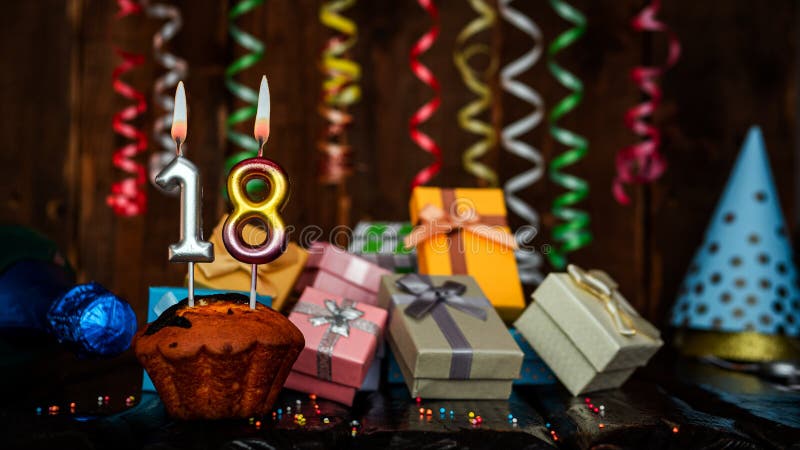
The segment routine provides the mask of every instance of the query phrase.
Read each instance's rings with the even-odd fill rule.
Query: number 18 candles
[[[264,146],[269,137],[270,127],[270,98],[267,80],[265,76],[261,79],[254,133],[259,147],[258,156],[241,161],[232,168],[227,180],[227,188],[234,211],[229,215],[223,227],[222,233],[223,243],[230,254],[239,261],[251,264],[250,308],[255,310],[255,301],[257,277],[257,265],[271,262],[279,257],[285,251],[287,238],[284,223],[279,213],[287,198],[289,184],[286,174],[278,164],[264,157]],[[251,245],[245,242],[242,235],[245,224],[254,219],[263,222],[267,230],[267,239],[259,245]],[[256,202],[247,195],[246,186],[248,182],[259,178],[268,184],[267,197]]]
[[[177,87],[171,132],[176,145],[177,157],[156,176],[155,183],[166,190],[180,186],[181,194],[181,215],[180,241],[169,246],[169,262],[188,262],[188,274],[189,278],[188,295],[188,303],[190,307],[194,307],[194,262],[214,262],[213,244],[202,240],[202,232],[201,221],[202,213],[200,176],[197,167],[183,155],[182,146],[186,138],[188,126],[186,100],[183,82],[180,82]]]

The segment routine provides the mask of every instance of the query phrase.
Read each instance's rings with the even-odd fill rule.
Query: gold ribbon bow
[[[602,301],[606,310],[609,314],[617,331],[624,336],[632,336],[636,334],[637,330],[630,315],[639,316],[624,300],[620,302],[620,296],[615,286],[602,280],[596,276],[573,264],[567,265],[567,272],[574,283],[597,298]]]
[[[465,208],[453,214],[447,212],[443,209],[427,203],[419,213],[419,222],[405,238],[404,243],[407,248],[413,248],[425,241],[439,235],[445,235],[455,231],[465,230],[510,249],[517,249],[517,244],[514,236],[500,226],[492,226],[482,223],[480,216],[474,208]]]

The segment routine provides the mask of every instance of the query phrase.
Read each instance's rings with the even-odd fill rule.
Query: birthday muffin
[[[164,311],[159,318],[142,329],[134,337],[134,350],[138,359],[145,368],[171,416],[181,419],[212,419],[259,416],[269,412],[304,344],[303,335],[289,320],[274,310],[260,304],[252,311],[249,306],[249,298],[240,294],[219,294],[210,296],[195,296],[195,307],[189,307],[186,299]]]

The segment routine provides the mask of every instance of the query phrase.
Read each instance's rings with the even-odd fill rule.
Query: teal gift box
[[[162,287],[150,287],[148,294],[148,310],[147,324],[155,321],[161,314],[165,310],[182,300],[188,297],[188,289],[184,287]],[[249,296],[249,292],[208,289],[194,289],[195,296],[211,295],[234,292]],[[142,391],[148,391],[155,392],[156,390],[145,370],[143,372]],[[270,307],[272,306],[272,297],[256,295],[256,300],[263,305]]]
[[[395,273],[415,273],[417,269],[416,250],[406,248],[403,241],[413,228],[409,222],[362,222],[358,223],[352,235],[352,239],[348,248],[349,253],[354,254]]]
[[[514,381],[513,385],[537,385],[552,384],[556,382],[554,375],[546,364],[536,353],[527,341],[516,329],[512,327],[508,330],[524,354],[524,357],[521,369],[520,377]]]
[[[406,384],[402,374],[399,366],[393,353],[390,349],[387,349],[387,355],[385,359],[387,367],[386,373],[387,379],[386,377],[387,384]]]

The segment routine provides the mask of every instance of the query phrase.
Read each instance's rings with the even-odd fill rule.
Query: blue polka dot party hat
[[[797,356],[797,342],[792,339],[800,334],[800,290],[797,283],[797,270],[793,262],[791,248],[761,131],[758,127],[751,127],[705,235],[704,242],[695,255],[682,285],[672,312],[671,324],[679,328],[674,343],[686,353],[698,356],[709,354],[729,359],[759,361],[793,358]]]

